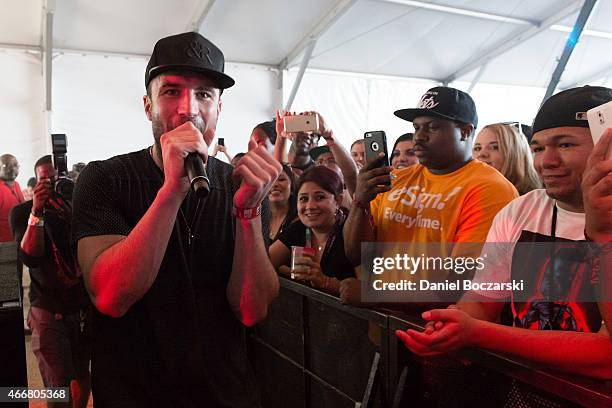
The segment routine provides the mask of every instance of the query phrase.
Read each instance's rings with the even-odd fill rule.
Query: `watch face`
[[[28,220],[28,225],[33,226],[40,227],[44,226],[44,220],[37,217],[32,214],[31,214]]]

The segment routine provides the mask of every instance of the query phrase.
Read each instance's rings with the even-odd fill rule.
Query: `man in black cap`
[[[453,88],[445,87],[435,87],[426,92],[415,109],[403,109],[395,112],[396,116],[412,122],[414,126],[414,151],[421,163],[393,172],[394,178],[391,184],[391,167],[379,167],[380,160],[370,160],[358,175],[356,191],[351,210],[344,228],[346,253],[354,263],[361,262],[361,242],[418,242],[422,243],[461,242],[483,242],[495,214],[517,195],[516,190],[501,174],[483,163],[473,160],[471,154],[474,132],[478,120],[474,102],[468,94]]]
[[[483,253],[492,252],[495,256],[474,278],[474,283],[488,285],[524,281],[524,286],[506,290],[492,290],[480,289],[467,292],[459,303],[451,308],[426,311],[422,317],[430,322],[424,334],[411,330],[396,333],[412,351],[423,356],[431,356],[454,351],[466,346],[479,347],[533,361],[552,368],[605,379],[612,379],[612,347],[597,306],[597,281],[609,274],[610,263],[601,262],[599,250],[581,241],[585,241],[585,208],[595,223],[603,223],[606,212],[604,203],[612,193],[604,182],[597,186],[612,169],[612,163],[603,161],[604,143],[611,143],[609,134],[595,150],[599,155],[589,157],[594,148],[586,116],[587,110],[612,100],[612,89],[588,86],[564,91],[551,97],[543,104],[535,118],[531,143],[535,167],[546,188],[532,191],[514,200],[497,215],[489,232]],[[503,326],[497,323],[506,302],[511,304],[514,327]],[[590,232],[596,235],[596,240],[609,240],[611,233],[590,224]],[[590,177],[583,181],[584,170]],[[583,185],[589,197],[583,196]],[[552,246],[543,243],[564,243]]]
[[[145,74],[144,110],[151,122],[155,143],[149,148],[89,164],[79,177],[74,197],[73,238],[86,285],[96,310],[93,317],[92,390],[96,406],[153,407],[200,406],[250,407],[259,405],[253,376],[247,360],[244,342],[244,325],[250,326],[264,319],[269,304],[277,294],[279,285],[276,274],[268,258],[263,238],[267,236],[267,222],[262,222],[262,203],[281,168],[262,146],[247,153],[235,168],[207,155],[222,105],[220,97],[222,91],[234,85],[234,80],[224,73],[224,56],[216,46],[197,33],[189,32],[161,39],[155,46]],[[206,198],[198,198],[191,191],[185,168],[186,156],[195,152],[205,162],[211,190]]]

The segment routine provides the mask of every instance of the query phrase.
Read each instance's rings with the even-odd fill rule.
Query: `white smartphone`
[[[609,102],[591,109],[587,111],[587,117],[591,134],[595,145],[598,142],[606,128],[612,128],[612,102]],[[612,144],[611,144],[606,155],[606,160],[612,159]]]
[[[314,115],[294,115],[292,116],[287,116],[283,118],[284,126],[284,131],[289,133],[294,132],[310,132],[317,131],[319,126],[318,121],[318,116]]]

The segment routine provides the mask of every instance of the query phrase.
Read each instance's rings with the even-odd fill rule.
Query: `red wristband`
[[[249,220],[257,217],[261,215],[261,205],[257,206],[259,207],[253,208],[239,208],[234,206],[232,212],[235,217],[241,219]]]

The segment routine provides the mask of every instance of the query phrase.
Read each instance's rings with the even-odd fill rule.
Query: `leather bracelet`
[[[44,227],[44,221],[43,217],[38,217],[31,213],[28,220],[28,224],[29,226],[40,227]]]
[[[253,208],[239,208],[234,206],[232,212],[235,217],[239,219],[249,220],[257,217],[261,215],[261,205],[257,206],[259,207]]]

